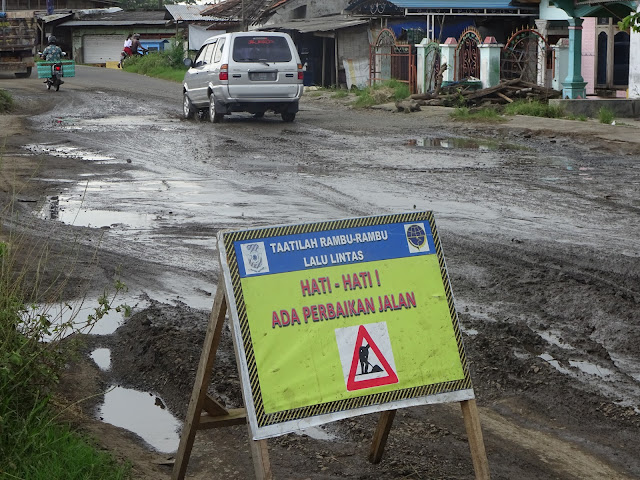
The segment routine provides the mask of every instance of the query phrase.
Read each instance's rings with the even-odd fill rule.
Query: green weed
[[[0,89],[0,114],[8,112],[13,108],[13,99],[10,93],[5,90]]]
[[[343,89],[339,90],[336,91],[336,92],[332,94],[332,98],[337,99],[344,98],[348,96],[348,91]]]
[[[85,441],[56,422],[57,413],[50,402],[56,384],[64,366],[75,352],[73,341],[61,342],[62,338],[78,330],[87,331],[111,310],[129,312],[127,305],[115,306],[115,296],[127,287],[116,279],[114,294],[104,293],[98,300],[97,305],[86,319],[55,317],[46,306],[59,302],[73,311],[73,307],[64,301],[68,275],[76,267],[77,257],[73,252],[60,252],[61,265],[56,272],[51,261],[51,249],[46,240],[38,240],[12,230],[6,231],[0,228],[0,477],[28,479],[73,479],[123,478],[128,469],[115,466],[109,456],[98,452]],[[14,223],[17,214],[13,207],[17,194],[14,190],[13,196],[1,210],[2,225]],[[0,159],[0,168],[4,165]]]
[[[130,72],[177,82],[182,82],[187,68],[183,63],[184,55],[183,43],[181,38],[172,38],[168,47],[163,51],[155,52],[151,52],[146,55],[127,58],[124,63],[124,70]]]
[[[562,118],[564,115],[562,108],[549,105],[545,103],[536,100],[532,101],[524,100],[517,100],[512,103],[505,105],[504,109],[504,113],[508,115],[522,115],[542,117],[553,118]]]
[[[471,110],[467,107],[457,107],[450,115],[453,120],[464,121],[486,123],[498,123],[507,121],[499,115],[494,109],[488,108],[483,108],[475,110]]]
[[[357,107],[368,107],[379,104],[386,103],[393,101],[399,101],[407,98],[411,95],[408,84],[395,80],[389,80],[384,82],[378,83],[363,89],[354,89],[353,92],[357,97],[353,105]]]
[[[598,111],[598,116],[600,123],[606,124],[610,124],[614,121],[615,117],[613,111],[606,107],[601,107]]]

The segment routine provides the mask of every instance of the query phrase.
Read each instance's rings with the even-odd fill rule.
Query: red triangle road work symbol
[[[360,325],[358,331],[351,365],[347,381],[347,390],[351,391],[381,386],[398,383],[398,377],[388,361],[382,353],[380,349],[373,340],[364,325]],[[369,364],[369,348],[382,366]],[[360,374],[357,373],[360,366]]]

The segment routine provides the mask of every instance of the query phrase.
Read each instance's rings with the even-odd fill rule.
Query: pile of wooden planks
[[[511,103],[518,99],[524,99],[546,101],[551,98],[561,97],[561,92],[518,79],[505,80],[495,86],[483,89],[473,89],[463,83],[448,85],[429,93],[411,95],[411,99],[415,100],[420,106],[477,106],[495,104],[504,104]]]

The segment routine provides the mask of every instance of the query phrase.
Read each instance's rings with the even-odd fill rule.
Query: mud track
[[[640,223],[638,129],[634,123],[617,128],[590,123],[516,118],[497,126],[453,124],[444,108],[407,114],[354,110],[329,96],[306,96],[295,123],[284,124],[276,117],[235,116],[219,125],[181,121],[179,86],[161,83],[151,96],[139,98],[149,80],[131,76],[123,86],[109,76],[107,86],[96,92],[93,69],[79,69],[86,76],[68,80],[55,98],[33,81],[2,80],[25,109],[0,121],[6,138],[2,174],[3,205],[13,202],[14,214],[5,216],[3,231],[23,234],[27,264],[38,244],[52,251],[47,276],[66,278],[64,298],[95,297],[118,271],[130,290],[125,300],[135,305],[133,317],[98,334],[84,336],[83,358],[69,366],[59,393],[62,403],[98,395],[72,409],[71,420],[135,467],[136,479],[169,478],[168,453],[155,452],[134,434],[97,420],[103,392],[115,384],[151,393],[179,419],[184,419],[219,271],[214,237],[217,230],[417,210],[434,210],[461,321],[493,479],[615,479],[640,478],[637,440],[640,434]],[[275,477],[321,479],[474,478],[461,412],[456,404],[403,409],[396,417],[382,463],[374,466],[365,460],[377,418],[376,414],[338,422],[306,435],[289,435],[268,441]],[[251,478],[252,468],[244,426],[198,433],[188,478]],[[233,408],[242,404],[232,343],[226,326],[210,392]],[[111,349],[111,369],[101,371],[88,355],[99,348]],[[51,197],[57,197],[57,214],[52,216]]]

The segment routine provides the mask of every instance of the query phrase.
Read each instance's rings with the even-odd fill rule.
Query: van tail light
[[[227,80],[229,79],[228,72],[228,64],[223,64],[220,69],[219,76],[219,80]]]
[[[298,70],[298,80],[303,80],[304,78],[304,73],[302,70],[303,66],[302,64],[298,64],[297,66]]]

